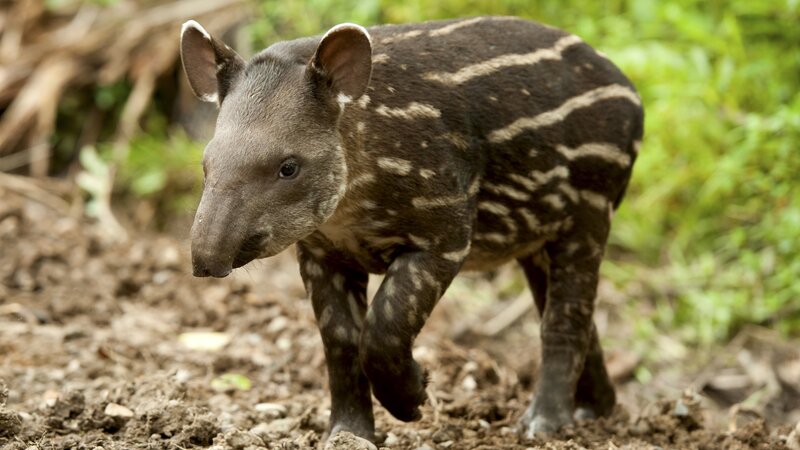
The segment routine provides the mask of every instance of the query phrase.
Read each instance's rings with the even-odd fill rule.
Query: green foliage
[[[183,132],[173,131],[169,135],[156,133],[144,134],[133,139],[124,155],[116,181],[122,191],[121,194],[131,194],[137,198],[149,201],[156,210],[156,219],[165,220],[178,213],[192,210],[196,205],[202,178],[201,162],[203,145],[190,139]],[[104,147],[104,155],[112,155],[111,147]]]
[[[651,317],[660,328],[677,328],[687,340],[706,343],[729,336],[745,323],[773,323],[786,332],[800,333],[800,228],[800,152],[796,149],[800,138],[800,51],[800,11],[797,0],[666,1],[646,0],[489,1],[485,0],[312,0],[301,2],[258,1],[261,18],[251,27],[257,46],[297,36],[319,34],[335,23],[349,21],[369,25],[491,14],[518,15],[570,30],[607,54],[628,74],[640,90],[646,110],[646,135],[629,193],[616,219],[611,239],[611,261],[603,267],[606,275],[620,284],[643,283],[643,300],[654,301]]]

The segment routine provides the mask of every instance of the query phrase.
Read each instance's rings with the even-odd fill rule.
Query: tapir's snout
[[[197,277],[206,277],[210,276],[218,278],[222,278],[225,277],[231,273],[233,268],[232,264],[221,261],[211,256],[196,252],[193,248],[192,253],[192,257],[193,275]]]
[[[272,241],[272,235],[264,224],[259,224],[258,216],[251,213],[245,202],[241,201],[242,195],[235,193],[208,188],[203,194],[191,230],[191,250],[193,275],[199,277],[214,277],[221,278],[230,274],[232,270],[240,267],[265,254],[265,249]]]
[[[234,267],[234,260],[245,238],[241,215],[236,209],[236,202],[226,200],[212,192],[204,192],[191,229],[191,251],[193,275],[199,277],[206,277],[210,276],[221,278],[230,274]]]

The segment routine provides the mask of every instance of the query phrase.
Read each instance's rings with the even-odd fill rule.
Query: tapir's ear
[[[332,90],[331,92],[340,102],[355,99],[361,96],[366,90],[370,80],[372,68],[372,50],[370,36],[366,29],[356,24],[345,23],[333,27],[323,36],[310,63],[310,70],[317,76],[324,80]],[[343,99],[341,95],[348,97]]]
[[[183,66],[191,87],[196,96],[204,101],[221,103],[239,72],[244,68],[245,62],[236,52],[226,45],[212,37],[200,24],[193,20],[189,20],[183,24],[181,32],[181,55]]]

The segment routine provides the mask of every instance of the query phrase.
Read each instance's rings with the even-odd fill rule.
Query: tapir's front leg
[[[426,399],[426,374],[412,358],[412,344],[437,301],[459,270],[465,251],[437,253],[426,251],[403,254],[392,263],[381,286],[367,312],[367,318],[360,342],[360,356],[362,366],[369,379],[374,394],[385,408],[395,417],[404,421],[418,420],[421,416],[419,407]]]
[[[358,344],[366,309],[366,293],[368,277],[366,273],[343,266],[341,255],[315,246],[310,242],[299,242],[298,247],[298,257],[302,277],[311,300],[323,343],[326,358],[332,402],[330,424],[330,437],[339,431],[348,431],[369,440],[374,440],[374,421],[369,383],[359,364],[358,357]]]

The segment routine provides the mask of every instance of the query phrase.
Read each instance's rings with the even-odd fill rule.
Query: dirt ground
[[[166,236],[138,235],[126,243],[110,244],[87,222],[73,217],[68,211],[0,188],[0,446],[4,449],[294,449],[323,447],[330,406],[322,347],[291,251],[251,266],[224,280],[191,278],[186,241]],[[376,403],[378,446],[394,449],[800,449],[800,346],[759,327],[746,330],[724,347],[695,350],[666,335],[648,339],[644,346],[636,339],[637,323],[631,323],[628,297],[638,295],[634,286],[621,291],[605,282],[601,285],[597,321],[606,346],[610,369],[619,389],[620,405],[613,417],[581,423],[549,439],[519,440],[515,423],[527,405],[536,371],[537,320],[520,274],[510,267],[493,274],[460,276],[441,303],[417,343],[414,356],[433,374],[422,421],[408,424],[393,419]]]

